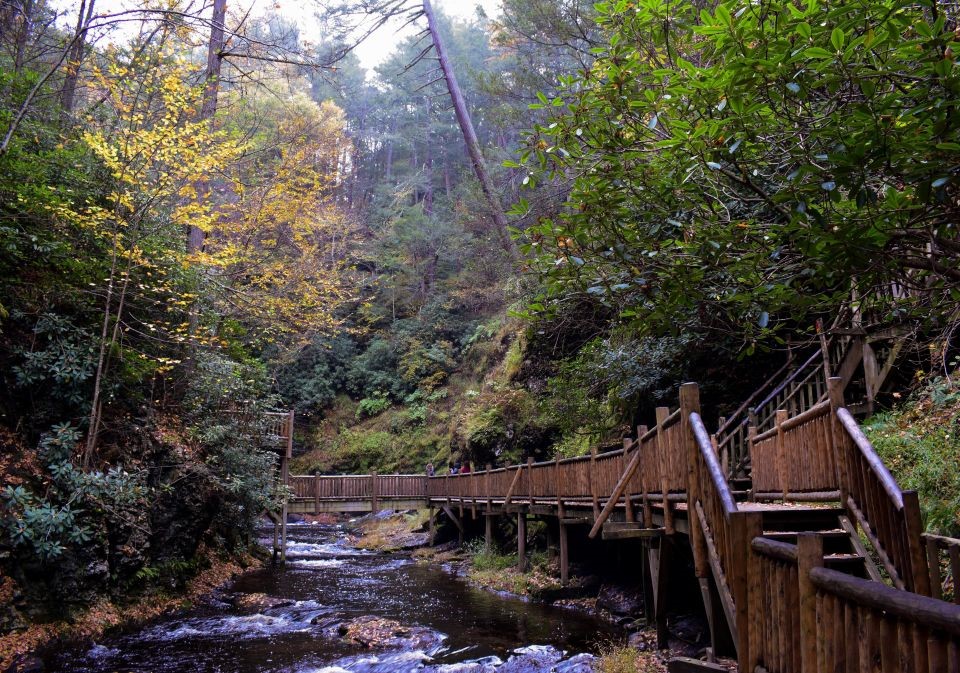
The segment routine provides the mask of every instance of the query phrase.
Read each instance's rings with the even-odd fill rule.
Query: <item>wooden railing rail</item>
[[[842,477],[841,482],[846,501],[843,503],[869,540],[896,587],[930,596],[930,575],[921,537],[923,530],[917,494],[913,491],[902,491],[849,411],[842,407],[835,412],[842,431],[835,434]]]
[[[712,572],[734,641],[738,643],[738,657],[741,670],[754,670],[749,664],[750,649],[742,645],[750,633],[751,606],[749,600],[749,590],[751,581],[745,561],[749,554],[750,541],[761,534],[763,529],[762,514],[756,511],[740,511],[726,480],[726,476],[699,412],[699,400],[684,405],[681,395],[681,406],[693,409],[687,414],[690,475],[690,487],[688,493],[688,515],[697,576],[704,581]]]
[[[891,588],[881,583],[860,579],[844,573],[824,568],[814,568],[809,571],[809,579],[816,591],[814,624],[816,628],[814,639],[817,668],[804,670],[891,671],[910,671],[914,673],[955,671],[960,664],[960,607],[940,600]]]

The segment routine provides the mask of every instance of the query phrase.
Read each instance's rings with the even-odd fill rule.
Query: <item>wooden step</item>
[[[845,530],[838,529],[814,531],[823,538],[825,553],[829,554],[838,553],[850,553],[854,552],[849,535]],[[792,544],[797,544],[798,535],[803,531],[764,531],[763,536],[775,540]]]
[[[667,661],[667,669],[668,673],[729,673],[729,668],[722,666],[718,664],[686,657],[673,657]]]
[[[792,507],[784,506],[776,508],[769,506],[760,506],[756,508],[763,512],[763,521],[765,529],[777,531],[821,531],[838,529],[839,517],[845,513],[844,509],[829,507]]]
[[[859,577],[864,578],[868,578],[867,568],[865,559],[857,554],[828,554],[824,556],[824,567],[835,570]]]

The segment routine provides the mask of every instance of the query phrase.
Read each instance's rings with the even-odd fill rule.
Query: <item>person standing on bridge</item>
[[[463,474],[470,473],[471,470],[469,461],[464,463],[460,470],[460,473]]]
[[[433,464],[429,462],[426,466],[426,475],[429,477],[433,477],[435,474],[435,469]]]

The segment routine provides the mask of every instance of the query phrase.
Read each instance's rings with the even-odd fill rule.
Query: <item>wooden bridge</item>
[[[942,570],[960,578],[960,540],[924,535],[916,492],[901,490],[842,401],[842,379],[830,378],[822,395],[793,416],[784,408],[772,415],[771,427],[761,433],[748,424],[745,434],[751,480],[739,476],[721,447],[727,439],[710,434],[700,414],[699,392],[695,383],[681,386],[678,409],[657,408],[655,427],[640,427],[619,451],[429,478],[417,475],[288,476],[290,512],[362,512],[383,509],[429,508],[432,533],[435,513],[443,512],[463,534],[467,517],[485,519],[488,544],[495,516],[516,516],[520,563],[525,563],[527,516],[545,516],[558,533],[562,582],[568,581],[570,534],[610,540],[640,539],[642,552],[636,560],[660,646],[666,646],[667,586],[678,565],[671,562],[681,545],[689,545],[711,635],[711,653],[736,655],[741,671],[777,673],[843,671],[960,671],[960,605],[942,600]]]

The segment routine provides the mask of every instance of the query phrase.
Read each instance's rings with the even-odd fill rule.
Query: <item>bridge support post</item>
[[[569,555],[568,534],[567,525],[561,521],[559,523],[559,544],[560,564],[561,586],[567,586],[569,582]]]
[[[651,547],[648,551],[648,557],[653,597],[653,616],[656,624],[657,638],[657,649],[668,649],[669,633],[667,626],[667,599],[669,571],[672,562],[672,546],[674,542],[672,536],[660,536],[657,549]]]
[[[526,513],[522,511],[517,513],[517,536],[519,569],[521,572],[526,571],[527,567],[526,548],[527,525]]]
[[[434,546],[435,542],[436,528],[436,524],[435,519],[436,515],[436,511],[433,507],[429,507],[429,517],[428,521],[429,525],[428,542],[429,546]]]
[[[736,653],[737,647],[727,626],[726,617],[715,579],[711,576],[698,579],[701,593],[709,628],[711,645],[707,661],[715,661],[716,655],[732,654]]]
[[[547,555],[550,560],[557,558],[559,553],[558,544],[558,536],[553,526],[553,521],[549,518],[542,518],[545,524],[545,528],[547,549]]]
[[[289,483],[289,457],[285,455],[281,457],[281,473],[282,483],[284,487],[284,494],[281,515],[281,537],[280,560],[283,565],[286,561],[287,539],[288,497],[286,490]]]
[[[495,515],[486,512],[485,517],[485,550],[488,554],[492,551],[493,541],[493,522]]]

